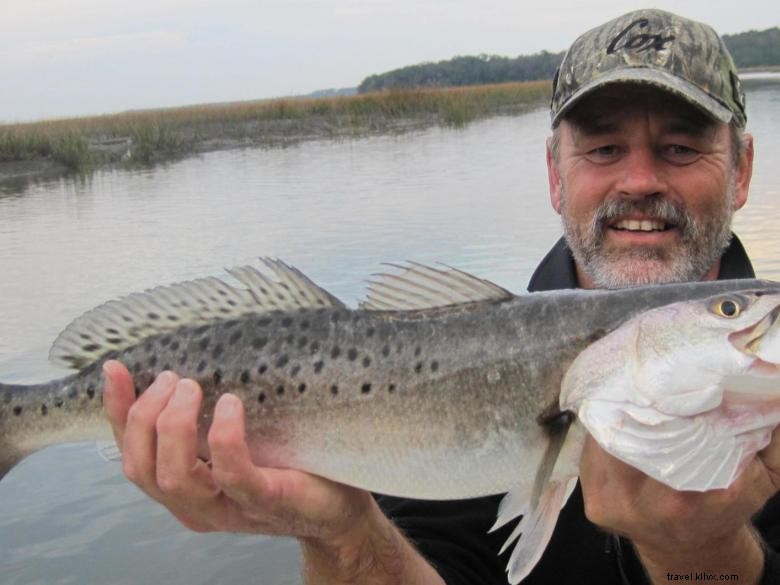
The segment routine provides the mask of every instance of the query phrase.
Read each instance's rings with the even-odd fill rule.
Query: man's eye
[[[604,145],[591,150],[587,153],[589,158],[595,162],[609,162],[616,159],[620,153],[620,148],[616,145]]]
[[[675,144],[664,146],[663,153],[664,157],[670,162],[678,164],[690,164],[699,158],[700,154],[697,150],[683,145]]]

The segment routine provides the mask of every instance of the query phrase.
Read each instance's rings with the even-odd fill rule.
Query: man
[[[556,76],[552,105],[553,135],[547,153],[552,205],[563,217],[565,236],[540,264],[529,285],[530,290],[578,287],[619,287],[633,284],[753,276],[751,265],[739,241],[730,234],[731,217],[746,201],[753,159],[752,139],[745,132],[744,98],[731,60],[720,38],[708,27],[655,9],[628,14],[583,35],[570,48]],[[296,471],[258,468],[251,463],[244,438],[243,410],[239,399],[226,394],[218,402],[210,435],[211,468],[197,458],[195,429],[201,397],[197,384],[164,372],[136,402],[128,372],[117,362],[108,362],[105,404],[124,458],[124,472],[149,495],[167,507],[184,524],[193,529],[292,535],[301,541],[306,582],[336,584],[502,584],[506,559],[497,556],[508,530],[488,535],[500,497],[454,502],[426,502],[380,497]],[[780,560],[772,548],[780,542],[780,503],[773,497],[780,486],[780,433],[761,452],[730,489],[704,493],[674,492],[604,453],[592,440],[586,444],[581,463],[581,484],[563,509],[550,545],[525,583],[664,583],[681,574],[736,575],[740,583],[780,583]]]

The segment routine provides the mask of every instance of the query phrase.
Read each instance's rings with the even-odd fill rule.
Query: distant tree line
[[[532,55],[522,55],[515,58],[493,55],[459,56],[443,61],[422,63],[367,77],[358,87],[359,93],[398,88],[423,87],[447,87],[551,79],[564,54],[543,51]],[[780,28],[776,27],[762,31],[751,31],[723,37],[738,67],[780,66]]]
[[[766,66],[767,67],[780,65],[780,26],[760,31],[752,31],[731,35],[724,35],[723,38],[736,63],[739,68],[758,67]]]

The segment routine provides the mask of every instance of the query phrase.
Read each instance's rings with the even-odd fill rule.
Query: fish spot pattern
[[[221,356],[224,351],[224,347],[222,344],[218,344],[213,348],[212,353],[212,355],[213,359],[217,359]]]
[[[419,374],[422,370],[423,364],[422,362],[417,362],[414,367],[414,371]]]
[[[330,354],[332,359],[335,359],[339,357],[341,353],[341,350],[339,346],[334,346],[332,349]]]
[[[314,363],[314,372],[318,374],[321,372],[324,366],[324,361],[320,360]]]
[[[395,384],[392,383],[388,385],[388,392],[391,393],[395,392],[396,388],[396,384]]]
[[[265,393],[261,392],[259,394],[257,399],[260,404],[264,403],[266,399],[266,397]]]
[[[86,394],[90,400],[94,399],[95,395],[95,388],[93,385],[89,385],[86,390]]]
[[[370,357],[366,356],[365,356],[362,361],[362,363],[363,367],[367,368],[371,365],[371,361]]]
[[[213,379],[215,384],[219,385],[221,382],[223,378],[223,373],[221,369],[216,369],[213,374]]]
[[[48,408],[46,404],[42,404],[41,407],[41,415],[46,416],[48,413]]]
[[[267,364],[261,364],[258,368],[258,372],[261,376],[263,374],[267,371],[268,367]]]
[[[330,390],[331,394],[335,396],[336,395],[338,394],[339,390],[338,386],[334,384],[334,385],[331,386]]]
[[[305,383],[301,383],[300,385],[299,383],[298,389],[299,393],[303,394],[306,390],[307,386]]]
[[[369,383],[363,383],[361,387],[361,391],[363,394],[367,394],[370,393],[371,389],[371,384]]]
[[[431,363],[430,367],[432,372],[434,372],[438,371],[439,365],[438,361],[434,360]]]
[[[20,416],[22,412],[22,407],[17,405],[13,408],[13,412],[15,416]]]
[[[243,334],[244,333],[240,330],[236,330],[238,331],[233,332],[228,340],[230,345],[235,345],[241,338]]]
[[[283,385],[279,385],[276,389],[276,393],[280,396],[284,394],[285,389]]]
[[[201,373],[206,370],[207,364],[205,360],[201,360],[198,365],[197,368],[197,373]]]
[[[282,368],[287,365],[289,359],[287,355],[283,353],[278,359],[276,363],[276,367],[278,368]]]
[[[253,338],[252,344],[253,348],[257,349],[261,349],[267,345],[268,341],[268,339],[264,337]]]
[[[389,346],[385,345],[382,349],[382,353],[383,357],[388,357],[390,353],[390,349]]]
[[[358,353],[356,349],[352,348],[348,350],[347,354],[348,360],[353,361],[357,359]]]
[[[247,384],[250,380],[250,374],[249,370],[243,370],[241,374],[240,379],[243,384]]]

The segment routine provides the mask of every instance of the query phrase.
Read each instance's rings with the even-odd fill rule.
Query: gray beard
[[[600,288],[619,288],[639,285],[701,280],[717,261],[728,246],[731,238],[731,223],[735,210],[734,184],[732,180],[720,206],[712,211],[708,217],[698,220],[689,213],[684,206],[658,196],[649,196],[638,200],[625,198],[605,200],[597,210],[589,224],[584,227],[575,223],[568,212],[567,196],[561,184],[561,214],[565,238],[580,269]],[[611,221],[633,213],[641,213],[656,217],[676,226],[681,236],[679,246],[673,249],[658,247],[645,247],[628,250],[606,249],[606,231]]]

